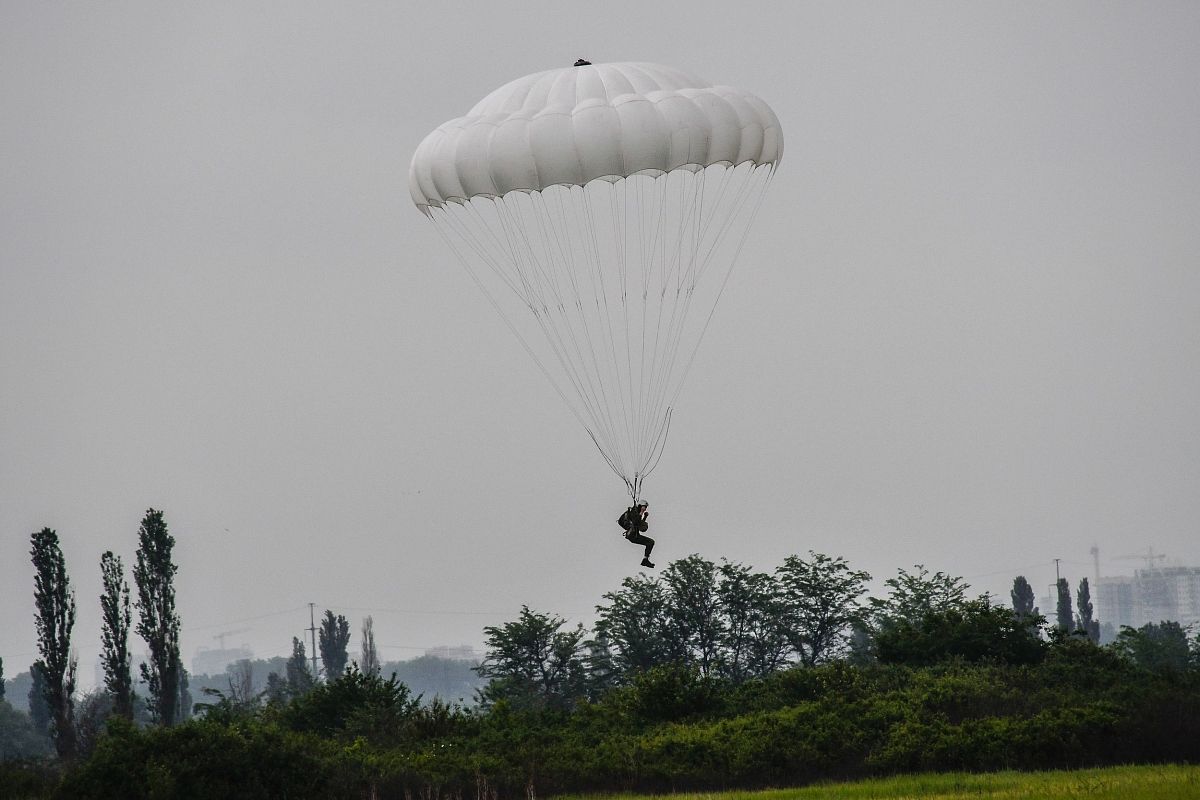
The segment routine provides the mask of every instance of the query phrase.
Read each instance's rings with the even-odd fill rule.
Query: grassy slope
[[[679,800],[843,800],[966,800],[1035,800],[1063,798],[1086,798],[1090,800],[1200,800],[1200,766],[1133,766],[1071,771],[1056,771],[1025,773],[1009,772],[979,774],[961,773],[941,773],[914,775],[849,783],[816,785],[795,789],[781,789],[756,792],[729,792],[708,794],[674,795]]]

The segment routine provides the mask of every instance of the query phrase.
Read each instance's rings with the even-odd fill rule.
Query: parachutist
[[[655,543],[654,539],[641,535],[648,530],[648,503],[640,501],[637,505],[629,507],[618,519],[618,525],[624,530],[624,537],[628,542],[645,546],[644,555],[640,565],[651,569],[655,566],[649,559]]]

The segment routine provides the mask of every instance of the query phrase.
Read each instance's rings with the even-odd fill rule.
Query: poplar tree
[[[75,618],[76,604],[56,532],[48,527],[31,535],[31,558],[35,571],[35,621],[40,659],[34,666],[41,672],[43,696],[49,712],[49,730],[59,756],[67,761],[75,756],[74,699],[76,660],[70,655],[70,640]]]
[[[1025,619],[1038,614],[1038,609],[1035,605],[1035,594],[1033,588],[1024,576],[1016,576],[1013,581],[1013,586],[1010,595],[1014,612],[1020,618]]]
[[[105,688],[112,697],[114,713],[129,719],[133,719],[133,696],[130,654],[128,640],[132,622],[129,585],[124,579],[123,564],[119,557],[108,551],[101,556],[101,566],[103,593],[100,597],[102,617],[101,663],[103,668]]]
[[[1100,622],[1094,618],[1094,608],[1090,598],[1090,588],[1088,580],[1085,576],[1080,581],[1077,593],[1076,602],[1078,613],[1076,619],[1077,629],[1083,632],[1093,644],[1098,644],[1100,636]]]
[[[360,671],[365,675],[377,675],[381,667],[376,647],[373,629],[373,618],[369,615],[363,619],[362,628],[361,657]]]
[[[149,706],[156,721],[163,726],[171,726],[177,721],[180,695],[180,669],[179,638],[180,622],[175,607],[175,591],[173,582],[177,567],[171,559],[175,540],[169,533],[161,511],[148,509],[139,529],[139,546],[134,576],[137,587],[139,619],[136,632],[146,641],[149,651],[149,662],[141,664],[141,675],[148,685],[150,694]]]
[[[1074,616],[1072,611],[1069,584],[1066,578],[1059,578],[1057,582],[1057,597],[1056,620],[1057,627],[1061,630],[1068,633],[1073,630]]]
[[[314,679],[311,673],[304,643],[299,638],[293,637],[293,647],[292,654],[286,663],[286,671],[288,690],[292,697],[298,697],[306,693],[314,687]]]
[[[330,681],[335,680],[342,675],[348,662],[348,647],[351,636],[348,620],[342,615],[334,616],[332,611],[326,610],[319,631],[319,650],[325,672],[326,680]]]

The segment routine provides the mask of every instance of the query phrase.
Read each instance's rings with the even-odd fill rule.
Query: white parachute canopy
[[[650,63],[586,64],[538,73],[510,82],[484,98],[466,115],[441,125],[420,143],[410,166],[410,190],[416,206],[428,216],[585,429],[635,500],[662,455],[675,401],[783,149],[782,130],[774,113],[763,101],[743,90],[713,84],[679,70]]]

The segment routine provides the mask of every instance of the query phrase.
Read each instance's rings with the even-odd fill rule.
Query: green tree
[[[1057,593],[1056,624],[1059,630],[1069,633],[1074,629],[1074,618],[1068,581],[1064,578],[1059,578],[1056,585]]]
[[[5,683],[3,667],[3,659],[4,658],[0,657],[0,701],[3,701],[5,696]]]
[[[75,619],[76,605],[56,532],[47,527],[31,536],[31,558],[35,571],[35,622],[40,659],[37,663],[43,679],[43,693],[50,715],[50,731],[59,757],[69,760],[75,756],[74,701],[76,662],[71,655],[71,634]]]
[[[712,674],[718,666],[724,634],[724,626],[719,601],[716,564],[696,554],[673,562],[661,574],[667,591],[666,630],[672,635],[670,648],[677,661],[695,665],[702,677]]]
[[[327,609],[319,630],[319,651],[327,680],[335,680],[345,671],[348,661],[348,647],[351,636],[348,620],[340,614],[335,617],[332,611]]]
[[[363,673],[354,665],[334,680],[316,685],[313,690],[289,703],[280,715],[281,724],[293,730],[351,741],[359,737],[376,744],[394,744],[413,735],[412,724],[419,710],[419,703],[404,685],[393,678],[384,680],[380,675]]]
[[[30,721],[35,733],[43,738],[48,744],[52,744],[51,729],[51,708],[46,698],[47,690],[47,682],[41,662],[36,660],[30,667],[30,685],[27,696]]]
[[[658,580],[640,574],[624,579],[618,591],[606,593],[602,597],[608,604],[596,606],[597,620],[595,627],[597,636],[605,636],[612,649],[612,662],[622,682],[627,681],[631,676],[668,662],[670,657],[666,624],[667,592]]]
[[[585,634],[581,625],[564,631],[565,619],[530,611],[527,606],[523,606],[518,620],[499,626],[485,626],[486,657],[476,670],[481,676],[491,679],[482,693],[482,700],[489,704],[501,699],[507,699],[520,706],[567,708],[576,700],[586,696],[587,686],[586,664],[583,649]]]
[[[39,758],[50,754],[50,744],[44,733],[36,730],[29,716],[16,710],[7,701],[0,701],[0,771],[6,761],[21,759]],[[4,790],[4,780],[0,777],[0,793]]]
[[[380,671],[380,662],[373,632],[373,617],[369,615],[363,619],[362,627],[361,658],[360,668],[363,673],[369,675],[378,675]]]
[[[1010,664],[1035,664],[1043,659],[1046,646],[1026,619],[1020,617],[1008,608],[991,605],[985,597],[947,608],[931,610],[916,620],[902,619],[876,633],[875,648],[879,662],[916,666],[928,666],[952,659],[958,659],[969,662],[992,661]]]
[[[783,607],[778,586],[772,575],[755,572],[745,565],[723,562],[719,568],[718,601],[723,619],[721,649],[722,676],[736,683],[768,674],[784,663],[788,646],[783,618]]]
[[[1156,671],[1182,671],[1188,668],[1190,659],[1189,646],[1186,632],[1178,622],[1164,621],[1158,623],[1148,623],[1136,629],[1129,626],[1123,626],[1114,646],[1117,651],[1132,662],[1143,668]]]
[[[101,657],[105,688],[112,697],[114,712],[128,719],[133,719],[133,694],[131,668],[131,657],[128,641],[132,621],[129,586],[125,580],[121,559],[110,551],[106,551],[101,558],[101,572],[103,592],[100,598],[102,624]]]
[[[1010,594],[1014,613],[1021,619],[1031,619],[1039,616],[1039,610],[1036,606],[1034,589],[1024,576],[1016,576],[1013,581],[1013,587]]]
[[[313,688],[314,679],[311,673],[304,643],[299,638],[293,637],[293,648],[292,653],[286,664],[286,674],[289,694],[293,697],[301,696]]]
[[[193,698],[189,688],[189,673],[187,669],[181,666],[179,672],[179,682],[178,713],[177,718],[179,722],[185,722],[191,718],[193,709]]]
[[[903,621],[916,622],[932,611],[943,611],[960,606],[964,602],[965,592],[970,586],[961,579],[940,571],[931,575],[924,565],[916,564],[912,573],[902,568],[898,570],[897,576],[884,581],[889,590],[886,598],[870,598],[870,608],[876,627],[881,628]]]
[[[611,644],[606,633],[601,631],[584,643],[586,649],[585,664],[588,686],[587,696],[591,699],[597,699],[619,683],[619,674],[615,666]]]
[[[150,696],[149,706],[155,720],[162,726],[170,726],[178,722],[180,674],[182,667],[179,651],[179,637],[180,621],[175,608],[174,577],[178,569],[171,559],[175,542],[169,532],[161,511],[148,509],[139,529],[139,545],[134,575],[138,593],[137,605],[139,613],[137,632],[146,642],[149,650],[149,662],[141,664],[141,675],[148,685]]]
[[[1085,577],[1080,580],[1077,593],[1076,602],[1078,613],[1076,619],[1076,628],[1086,634],[1087,638],[1094,644],[1098,644],[1100,637],[1100,622],[1094,618],[1094,610],[1090,595],[1089,580]]]
[[[790,555],[776,571],[776,579],[780,587],[783,603],[783,617],[789,642],[803,664],[810,667],[828,660],[842,650],[852,625],[864,621],[860,601],[871,577],[867,572],[852,570],[846,560],[810,551],[808,560]]]

